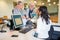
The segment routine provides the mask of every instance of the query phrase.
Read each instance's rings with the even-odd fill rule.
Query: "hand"
[[[28,20],[31,20],[31,18],[28,18]]]

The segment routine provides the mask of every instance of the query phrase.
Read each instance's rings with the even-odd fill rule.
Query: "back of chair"
[[[3,22],[2,18],[0,18],[0,24],[4,23]]]
[[[3,16],[3,19],[8,19],[8,16]]]
[[[23,24],[22,20],[21,15],[12,15],[12,17],[15,28],[21,27]]]
[[[54,39],[58,39],[60,36],[60,25],[55,24],[57,25],[52,25],[53,29],[52,38]]]

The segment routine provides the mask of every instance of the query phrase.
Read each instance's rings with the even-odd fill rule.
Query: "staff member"
[[[44,40],[48,38],[49,37],[48,32],[50,30],[51,24],[51,20],[49,19],[48,10],[47,12],[47,7],[45,6],[40,6],[37,11],[38,16],[37,23],[37,27],[35,31],[38,35],[38,37],[40,40]]]

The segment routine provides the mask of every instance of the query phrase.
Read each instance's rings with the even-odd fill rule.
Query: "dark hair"
[[[49,19],[48,21],[49,17],[47,9],[47,7],[45,6],[40,6],[38,10],[41,11],[41,16],[44,20],[45,19],[47,25],[49,23]]]
[[[18,3],[18,5],[23,2],[19,1],[18,1],[17,5]]]

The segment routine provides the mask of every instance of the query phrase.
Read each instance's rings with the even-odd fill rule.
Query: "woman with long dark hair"
[[[48,32],[50,29],[51,24],[51,20],[49,18],[48,11],[46,6],[40,6],[38,9],[38,14],[37,12],[38,17],[37,22],[37,26],[36,30],[35,30],[38,35],[37,37],[41,39],[42,40],[44,40],[48,38],[49,37]]]

